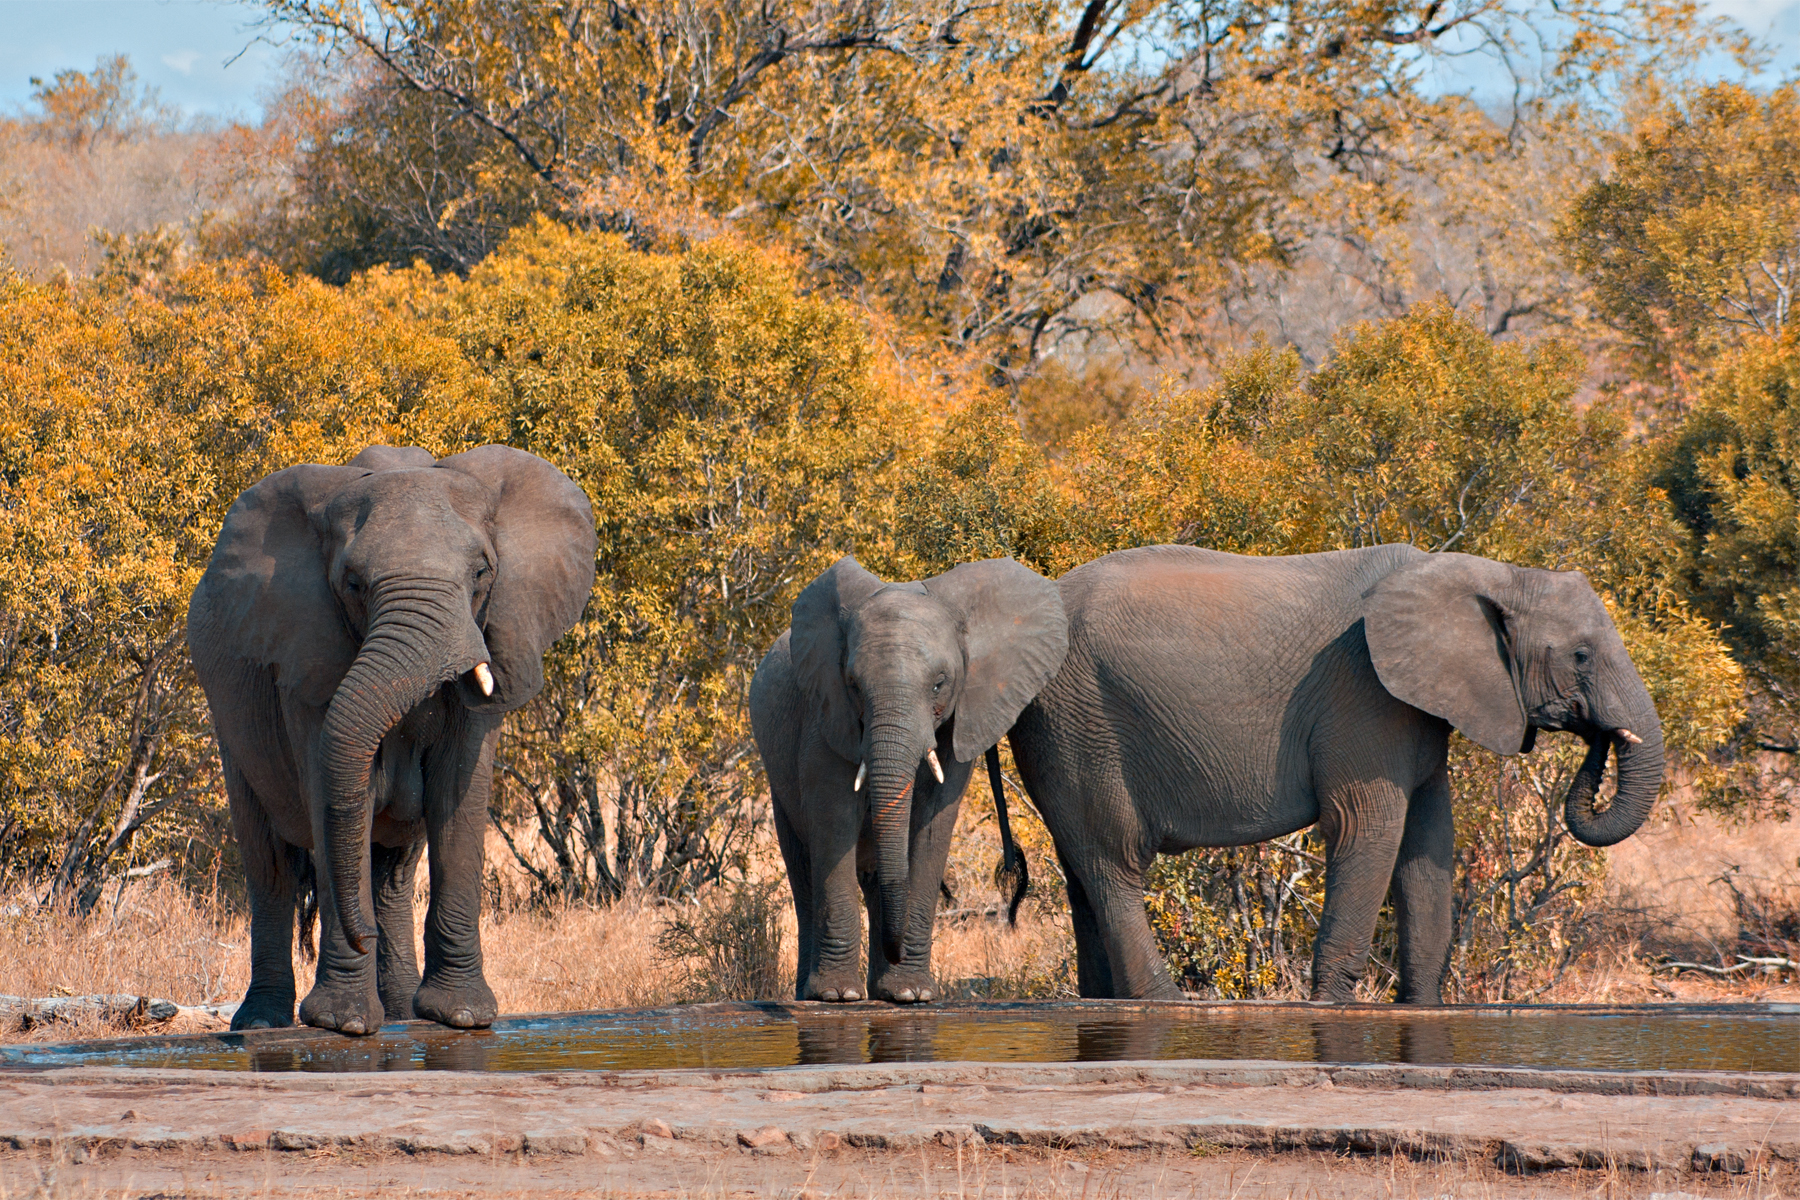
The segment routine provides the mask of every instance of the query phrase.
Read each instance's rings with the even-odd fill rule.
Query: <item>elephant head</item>
[[[853,790],[866,796],[876,840],[884,955],[890,963],[900,963],[909,902],[907,883],[912,794],[923,762],[941,783],[939,728],[948,725],[955,762],[971,762],[999,739],[1060,666],[1067,649],[1066,622],[1057,585],[1009,558],[966,564],[924,581],[887,584],[846,555],[809,585],[793,605],[790,646],[796,673],[826,743],[842,760],[859,764]]]
[[[1587,741],[1590,749],[1566,796],[1564,814],[1569,831],[1584,844],[1606,847],[1634,833],[1646,818],[1661,787],[1664,758],[1660,722],[1651,699],[1605,607],[1582,573],[1520,568],[1469,555],[1446,553],[1426,556],[1389,574],[1366,595],[1365,630],[1373,663],[1383,685],[1397,698],[1446,720],[1471,739],[1497,753],[1508,755],[1531,750],[1538,729],[1570,731]],[[1610,750],[1616,752],[1619,782],[1614,800],[1605,811],[1596,811],[1595,798]]]
[[[278,686],[325,712],[313,788],[324,800],[325,861],[342,930],[359,953],[373,949],[374,930],[361,909],[369,855],[372,770],[380,744],[411,710],[438,692],[475,713],[498,715],[527,703],[543,687],[542,653],[577,620],[593,584],[596,540],[590,506],[582,490],[548,462],[523,451],[493,444],[435,462],[424,450],[370,447],[345,466],[302,465],[275,472],[244,493],[229,513],[197,598],[210,608],[213,631],[232,652],[272,671]]]

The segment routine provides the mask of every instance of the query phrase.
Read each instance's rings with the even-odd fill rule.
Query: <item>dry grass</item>
[[[1800,999],[1800,984],[1764,977],[1730,981],[1651,970],[1657,954],[1712,963],[1739,946],[1739,918],[1726,877],[1745,895],[1791,899],[1800,893],[1800,822],[1735,825],[1672,806],[1651,826],[1613,850],[1606,904],[1611,933],[1597,952],[1544,999],[1563,1003]],[[31,996],[130,992],[191,1005],[235,1000],[248,984],[248,923],[216,893],[197,895],[164,877],[112,885],[88,922],[37,907],[33,893],[16,889],[0,899],[0,992]],[[742,983],[718,978],[718,960],[699,949],[684,957],[658,948],[673,923],[703,928],[735,911],[729,903],[680,906],[638,896],[604,909],[568,908],[548,913],[524,904],[525,888],[497,840],[483,931],[488,973],[504,1013],[658,1006],[730,994]],[[1011,930],[1000,917],[991,875],[998,853],[990,806],[971,796],[948,875],[958,913],[940,922],[934,964],[947,1001],[1074,996],[1074,946],[1058,884],[1041,851],[1034,855],[1034,895]],[[784,889],[776,887],[761,919],[772,923],[763,944],[780,940],[777,995],[788,995],[794,971],[795,929]],[[51,1040],[132,1032],[94,1020],[0,1032],[7,1039]],[[148,1025],[141,1032],[187,1032],[216,1026],[202,1018],[181,1018],[185,1025]],[[1014,818],[1028,847],[1043,841],[1031,818]],[[771,853],[762,856],[756,875],[773,882],[780,871]],[[302,995],[310,983],[310,963],[298,963]]]

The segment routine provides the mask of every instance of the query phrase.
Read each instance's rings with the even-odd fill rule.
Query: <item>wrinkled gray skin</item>
[[[799,933],[797,998],[842,1001],[876,998],[908,1003],[932,1000],[931,939],[936,904],[958,806],[976,759],[996,742],[1060,662],[1067,642],[1057,586],[1011,559],[966,564],[922,582],[887,584],[846,556],[812,582],[793,605],[791,629],[780,637],[757,669],[749,697],[753,731],[770,783],[777,831],[796,908]],[[869,912],[870,950],[866,980],[860,972],[859,884]],[[934,750],[944,777],[940,783],[926,756]]]
[[[1165,545],[1111,554],[1068,573],[1059,582],[1069,623],[1070,648],[1061,671],[1023,711],[1009,738],[1023,781],[1056,841],[1072,903],[1082,996],[1174,998],[1178,995],[1145,919],[1141,884],[1156,854],[1254,843],[1317,824],[1326,846],[1325,900],[1312,963],[1314,998],[1348,1002],[1361,976],[1380,908],[1392,887],[1398,928],[1401,1002],[1438,1004],[1450,944],[1453,829],[1445,750],[1451,726],[1500,755],[1529,751],[1537,730],[1566,730],[1588,741],[1590,751],[1565,801],[1565,823],[1576,838],[1594,847],[1616,843],[1640,827],[1662,784],[1663,750],[1658,715],[1602,603],[1579,573],[1522,569],[1475,557],[1393,546],[1292,557],[1257,558]],[[1594,798],[1610,750],[1618,759],[1619,788],[1611,806],[1597,812]]]
[[[529,701],[543,686],[541,653],[576,621],[592,587],[596,546],[591,510],[583,492],[545,460],[508,447],[487,446],[436,462],[423,449],[371,447],[346,466],[301,465],[271,474],[235,501],[189,609],[189,645],[212,715],[252,907],[252,978],[233,1029],[292,1025],[295,997],[292,957],[296,892],[313,875],[321,921],[317,981],[299,1009],[304,1023],[349,1034],[373,1034],[383,1021],[425,1017],[459,1028],[485,1027],[496,1017],[496,1001],[484,977],[478,927],[483,847],[494,748],[503,714]],[[423,846],[429,846],[430,889],[423,978],[415,958],[412,917],[413,874]]]

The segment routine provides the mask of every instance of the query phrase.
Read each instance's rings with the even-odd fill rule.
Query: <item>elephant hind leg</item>
[[[1066,857],[1058,850],[1058,857],[1065,878],[1076,945],[1078,991],[1082,998],[1116,998],[1111,970],[1097,916],[1085,888]]]
[[[294,915],[298,877],[294,870],[295,860],[304,855],[275,834],[261,802],[225,750],[221,754],[232,821],[245,871],[251,919],[251,982],[231,1021],[233,1030],[293,1026],[296,991],[293,961]]]
[[[1411,796],[1404,832],[1393,877],[1393,889],[1399,949],[1399,1002],[1426,1005],[1440,1005],[1442,982],[1447,969],[1452,936],[1451,902],[1454,843],[1451,791],[1446,768],[1441,768]]]
[[[378,935],[376,973],[386,1021],[398,1021],[414,1019],[413,997],[421,982],[415,940],[413,900],[417,865],[424,847],[423,840],[395,848],[376,844],[371,846],[372,886]]]
[[[1408,796],[1389,779],[1351,782],[1322,792],[1319,827],[1326,849],[1326,893],[1315,944],[1313,964],[1313,999],[1340,1003],[1354,1002],[1356,986],[1362,977],[1382,904],[1387,897],[1406,821]]]

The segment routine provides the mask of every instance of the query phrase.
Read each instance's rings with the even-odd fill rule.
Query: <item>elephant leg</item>
[[[1315,944],[1313,967],[1313,999],[1347,1004],[1355,999],[1355,989],[1362,976],[1382,904],[1387,896],[1406,822],[1407,796],[1397,785],[1386,779],[1347,784],[1324,793],[1319,824],[1326,851],[1326,892]]]
[[[881,953],[880,900],[873,877],[865,883],[865,902],[870,916],[869,997],[902,1004],[931,1002],[938,990],[930,968],[936,911],[962,793],[973,765],[952,763],[944,783],[931,792],[932,780],[922,772],[918,792],[929,795],[953,797],[932,811],[916,804],[908,861],[908,925],[903,942],[902,962],[891,965]]]
[[[859,867],[873,873],[873,831],[867,824],[866,810],[852,790],[853,768],[847,763],[832,763],[804,782],[802,812],[810,835],[807,839],[816,952],[811,972],[802,979],[796,993],[803,999],[833,1002],[863,1000],[867,995],[862,959],[862,924],[858,888]]]
[[[358,1037],[378,1032],[385,1013],[377,987],[376,954],[358,953],[346,939],[333,892],[332,872],[321,855],[316,854],[315,886],[319,913],[318,958],[314,986],[300,1005],[300,1018],[305,1024]],[[312,821],[314,846],[326,846],[323,803],[314,803]],[[362,901],[364,913],[373,909],[369,872],[363,872],[364,890]]]
[[[1059,849],[1058,855],[1065,880],[1070,905],[1077,957],[1078,992],[1084,998],[1115,998],[1111,966],[1108,959],[1097,916],[1086,890],[1065,855]]]
[[[378,939],[376,973],[386,1021],[401,1021],[414,1019],[413,998],[421,979],[417,958],[413,922],[413,902],[416,868],[425,845],[421,840],[395,848],[376,844],[371,847],[372,886]]]
[[[488,818],[493,754],[499,732],[499,720],[484,720],[463,715],[454,718],[445,740],[432,749],[426,765],[426,810],[430,895],[425,924],[425,971],[412,1003],[416,1015],[456,1028],[487,1028],[499,1014],[497,1000],[485,977],[479,925],[485,836]]]
[[[1447,969],[1452,933],[1451,901],[1454,841],[1451,792],[1446,768],[1442,768],[1412,793],[1393,879],[1399,955],[1399,1002],[1426,1005],[1440,1005],[1442,982]]]
[[[811,884],[812,877],[811,858],[805,842],[792,827],[784,805],[779,798],[773,798],[774,824],[785,867],[796,915],[797,940],[796,999],[808,999],[804,992],[805,983],[816,973],[819,954],[817,933],[814,923],[814,899]]]
[[[293,961],[294,912],[297,881],[290,864],[290,847],[272,830],[261,804],[227,753],[221,751],[231,817],[245,871],[251,919],[251,981],[231,1021],[232,1030],[293,1026],[296,989]]]
[[[1109,967],[1114,994],[1117,998],[1167,1000],[1180,1000],[1184,996],[1169,974],[1165,960],[1151,930],[1145,910],[1142,871],[1131,869],[1123,864],[1112,864],[1108,870],[1096,870],[1091,866],[1076,869],[1092,905]]]

